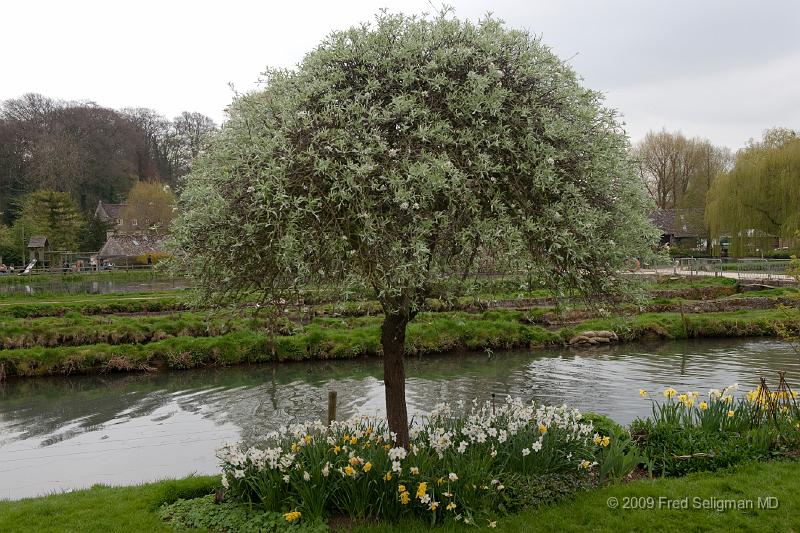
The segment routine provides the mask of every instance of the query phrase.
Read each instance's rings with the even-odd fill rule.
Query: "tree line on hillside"
[[[1,221],[7,224],[13,222],[19,212],[19,201],[25,194],[41,189],[69,193],[82,212],[92,211],[100,200],[110,203],[121,202],[136,181],[156,181],[175,187],[179,178],[189,171],[192,159],[200,150],[206,136],[217,129],[216,123],[207,116],[194,112],[184,112],[170,120],[151,109],[139,108],[109,109],[90,102],[59,101],[37,94],[27,94],[19,98],[6,100],[0,104],[0,203]]]
[[[174,190],[182,176],[189,172],[192,160],[200,151],[207,137],[218,128],[212,119],[198,112],[184,112],[171,120],[151,109],[143,108],[110,109],[85,101],[63,101],[32,93],[0,102],[0,256],[7,262],[20,262],[24,253],[24,238],[34,233],[46,234],[54,247],[67,250],[97,250],[105,239],[106,227],[92,216],[98,202],[119,203],[126,201],[136,184],[155,184],[147,194],[158,196],[164,185]]]
[[[744,245],[750,239],[761,237],[765,247],[779,238],[796,248],[795,240],[800,229],[800,136],[797,131],[785,128],[774,128],[766,131],[760,141],[749,140],[748,145],[734,154],[727,148],[713,145],[710,141],[700,138],[686,138],[683,134],[664,131],[650,132],[631,150],[639,171],[657,208],[662,210],[675,209],[692,210],[686,217],[696,213],[696,224],[704,228],[705,234],[697,236],[705,238],[709,252],[713,241],[719,242],[722,237],[729,237],[733,253],[739,255],[746,252]]]

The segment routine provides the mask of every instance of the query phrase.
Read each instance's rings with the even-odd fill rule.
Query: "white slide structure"
[[[37,261],[36,259],[33,259],[26,267],[24,271],[23,270],[23,274],[29,274],[35,265]]]

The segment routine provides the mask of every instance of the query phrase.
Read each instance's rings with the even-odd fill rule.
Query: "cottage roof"
[[[668,209],[656,211],[650,214],[651,221],[661,230],[662,234],[671,235],[677,238],[690,237],[697,237],[705,234],[704,217],[703,209],[699,208],[689,208],[687,209]]]
[[[48,246],[48,241],[46,236],[39,236],[35,235],[30,238],[27,248],[44,248]]]
[[[152,254],[164,254],[164,237],[160,236],[144,234],[116,234],[109,236],[106,242],[103,246],[98,254],[99,259],[106,259],[124,257],[134,257]]]
[[[126,203],[116,204],[110,204],[100,201],[95,212],[96,217],[104,221],[119,219],[122,211],[127,205]]]

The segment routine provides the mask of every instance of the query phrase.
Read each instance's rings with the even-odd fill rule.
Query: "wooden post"
[[[492,407],[492,413],[494,417],[495,415],[495,397],[496,397],[495,393],[492,393],[491,395]]]
[[[336,418],[336,414],[337,392],[334,390],[330,390],[328,393],[328,411],[327,422],[329,426]]]

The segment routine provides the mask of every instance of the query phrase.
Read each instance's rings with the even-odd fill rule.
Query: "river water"
[[[339,418],[360,414],[383,414],[381,360],[366,360],[296,363],[147,374],[123,374],[18,380],[0,383],[0,498],[14,499],[91,486],[97,483],[120,485],[166,478],[218,473],[214,450],[226,441],[253,441],[280,423],[325,417],[328,390],[337,390]],[[650,401],[638,397],[639,388],[659,392],[666,386],[703,392],[739,382],[743,389],[755,386],[761,374],[774,386],[778,370],[785,370],[791,384],[800,382],[800,357],[784,342],[757,339],[666,342],[575,350],[546,350],[409,358],[407,392],[410,415],[423,413],[439,402],[490,398],[493,392],[500,398],[508,394],[551,404],[564,404],[605,414],[624,424],[650,413]]]

